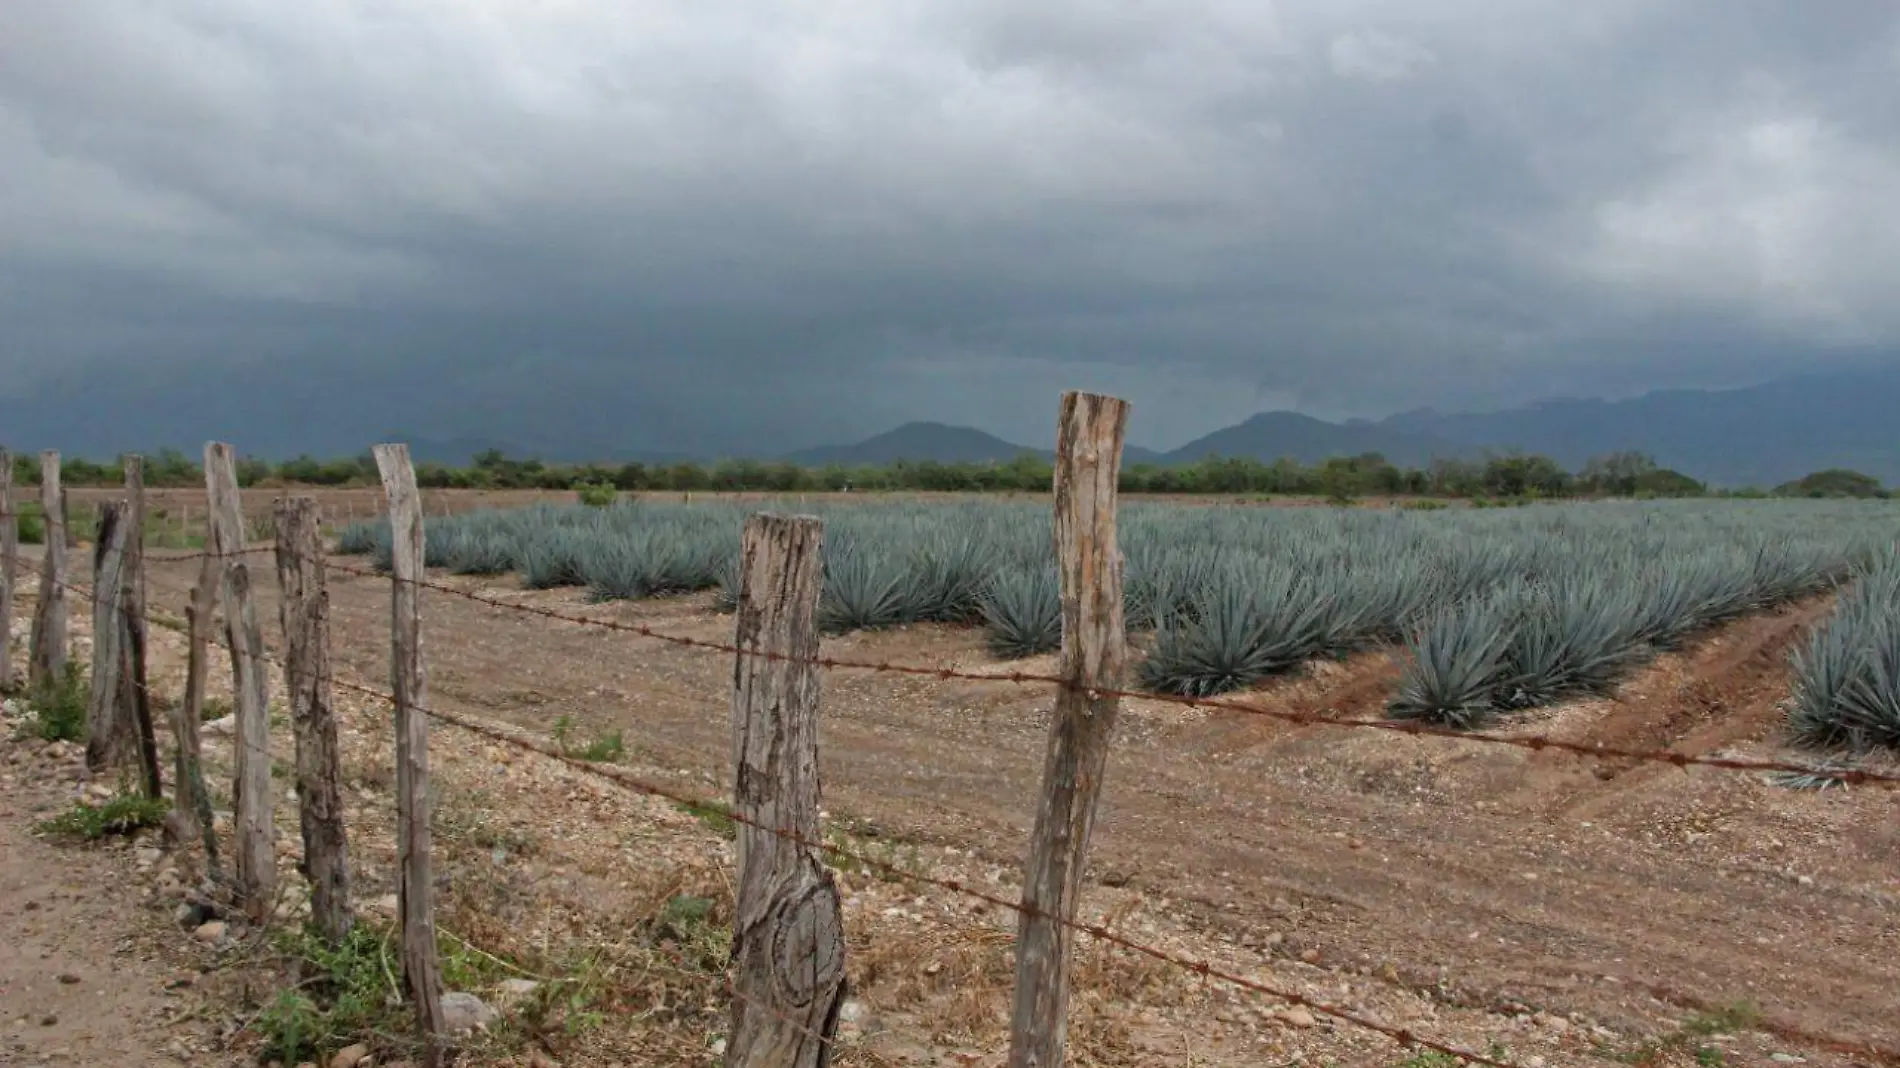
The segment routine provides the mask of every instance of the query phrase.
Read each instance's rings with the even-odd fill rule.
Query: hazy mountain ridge
[[[1773,486],[1831,466],[1853,468],[1892,484],[1900,481],[1900,366],[1794,377],[1736,390],[1658,390],[1629,400],[1555,399],[1494,412],[1444,414],[1426,408],[1400,413],[1382,420],[1336,423],[1289,411],[1264,412],[1162,454],[1130,446],[1125,462],[1191,463],[1214,455],[1270,461],[1284,457],[1310,464],[1335,456],[1377,452],[1404,466],[1426,465],[1436,458],[1474,458],[1489,452],[1520,451],[1548,455],[1573,470],[1592,457],[1625,450],[1646,452],[1662,464],[1719,486]],[[1048,451],[1013,445],[985,432],[940,424],[912,424],[862,442],[793,454],[790,459],[850,464],[885,463],[898,459],[974,462],[1005,461],[1026,450],[1049,456]]]
[[[46,448],[95,459],[171,446],[195,456],[207,439],[231,440],[243,454],[281,460],[304,454],[330,458],[360,454],[395,428],[412,427],[409,441],[417,459],[460,465],[485,448],[557,462],[707,463],[732,456],[820,465],[886,464],[900,459],[949,463],[1006,463],[1025,452],[1048,458],[1047,448],[1020,445],[978,429],[933,421],[908,424],[861,441],[786,452],[757,441],[683,442],[671,449],[641,444],[668,437],[665,426],[630,416],[598,417],[599,412],[620,412],[612,397],[590,397],[590,407],[555,413],[529,396],[503,411],[457,412],[453,394],[422,391],[357,395],[347,382],[318,381],[295,393],[275,388],[264,369],[233,375],[215,391],[157,376],[122,376],[110,381],[45,389],[30,397],[0,401],[0,443],[22,452]],[[1632,449],[1711,484],[1772,486],[1827,467],[1848,467],[1900,485],[1900,366],[1810,374],[1735,390],[1661,390],[1627,400],[1555,399],[1499,411],[1449,414],[1421,408],[1373,421],[1332,422],[1289,411],[1264,412],[1162,454],[1130,444],[1124,462],[1187,463],[1214,455],[1314,463],[1331,456],[1378,452],[1397,463],[1422,466],[1437,457],[1468,457],[1513,450],[1549,455],[1573,470],[1592,456]],[[405,404],[419,395],[429,402],[418,413]]]

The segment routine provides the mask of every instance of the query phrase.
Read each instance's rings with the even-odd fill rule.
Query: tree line
[[[1599,497],[1677,498],[1711,496],[1885,497],[1888,492],[1870,475],[1839,469],[1818,472],[1774,488],[1715,491],[1689,475],[1663,467],[1641,452],[1624,451],[1593,458],[1572,472],[1545,455],[1509,453],[1470,459],[1437,459],[1422,467],[1401,466],[1375,452],[1312,463],[1213,457],[1183,465],[1134,464],[1123,468],[1120,489],[1131,494],[1286,495],[1345,500],[1373,496],[1524,500]],[[530,458],[511,458],[491,449],[464,465],[418,463],[417,480],[423,488],[570,490],[585,487],[630,491],[801,493],[847,491],[1046,492],[1052,481],[1051,462],[1031,452],[1001,463],[905,461],[884,465],[832,465],[807,467],[785,462],[729,460],[712,463],[556,464]],[[380,484],[373,459],[367,454],[325,461],[306,456],[276,463],[254,458],[240,459],[237,476],[242,486],[364,487]],[[146,484],[158,487],[202,487],[200,464],[176,449],[167,449],[145,459]],[[64,457],[61,478],[71,486],[115,486],[121,481],[120,464]],[[15,483],[38,484],[37,457],[16,457]]]

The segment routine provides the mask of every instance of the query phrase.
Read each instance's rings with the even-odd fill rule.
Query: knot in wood
[[[845,949],[840,912],[835,892],[827,879],[806,884],[796,895],[782,900],[774,907],[770,923],[772,931],[773,977],[781,1005],[809,1006],[821,992],[829,995],[841,978]]]

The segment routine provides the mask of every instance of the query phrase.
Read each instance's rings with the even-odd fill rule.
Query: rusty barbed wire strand
[[[1392,733],[1514,747],[1535,752],[1557,751],[1600,760],[1629,760],[1672,765],[1679,768],[1708,767],[1726,771],[1823,775],[1853,785],[1900,786],[1900,775],[1859,768],[1836,768],[1786,761],[1688,754],[1662,749],[1644,749],[1575,742],[1538,735],[1517,736],[1455,730],[1412,720],[1328,717],[1317,711],[1263,708],[1228,699],[1169,694],[1099,686],[1086,688],[1090,695],[1157,702],[1198,709],[1216,709],[1272,719],[1296,725],[1380,730]],[[512,603],[426,579],[401,580],[388,573],[325,560],[325,567],[347,575],[413,583],[417,586],[492,607],[570,624],[630,634],[685,648],[730,654],[742,652],[733,644],[660,632],[649,626],[572,615],[537,606]],[[765,659],[810,664],[825,669],[897,674],[937,679],[1077,688],[1075,683],[1060,676],[1016,671],[990,673],[970,672],[949,668],[820,657],[806,658],[764,652],[748,653]]]
[[[411,710],[476,735],[548,758],[636,793],[702,811],[716,811],[731,821],[830,856],[838,857],[908,882],[934,887],[1024,916],[1045,919],[1109,944],[1188,972],[1295,1005],[1385,1037],[1408,1049],[1414,1046],[1492,1068],[1520,1068],[1514,1064],[1418,1035],[1408,1028],[1394,1027],[1297,991],[1279,987],[1218,967],[1213,963],[1137,942],[1098,924],[1077,921],[970,886],[960,880],[939,878],[908,870],[899,865],[822,840],[813,840],[786,828],[776,828],[732,810],[725,802],[703,798],[645,781],[624,769],[580,759],[527,736],[521,728],[494,723],[478,717],[411,704]],[[334,670],[318,678],[338,688],[393,705],[398,700],[393,693],[338,677]],[[281,658],[267,651],[260,658],[280,668],[287,666]],[[230,649],[216,634],[205,637],[204,645]],[[84,587],[62,582],[60,586],[76,593],[89,593]],[[127,605],[121,608],[129,615],[135,614]]]

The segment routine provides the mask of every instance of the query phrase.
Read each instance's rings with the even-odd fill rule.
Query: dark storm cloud
[[[1111,388],[1136,400],[1139,439],[1164,445],[1267,406],[1367,415],[1427,403],[1464,409],[1559,393],[1631,393],[1657,385],[1739,383],[1894,346],[1900,318],[1887,291],[1900,256],[1900,17],[1890,3],[1644,2],[1185,2],[606,3],[577,0],[411,0],[287,6],[192,0],[141,6],[69,0],[0,9],[0,364],[11,396],[137,367],[162,384],[194,369],[240,364],[253,382],[363,396],[370,383],[414,397],[420,411],[364,399],[331,429],[515,436],[583,432],[606,447],[752,449],[847,437],[917,416],[969,422],[1022,438],[1045,438],[1057,388]]]

